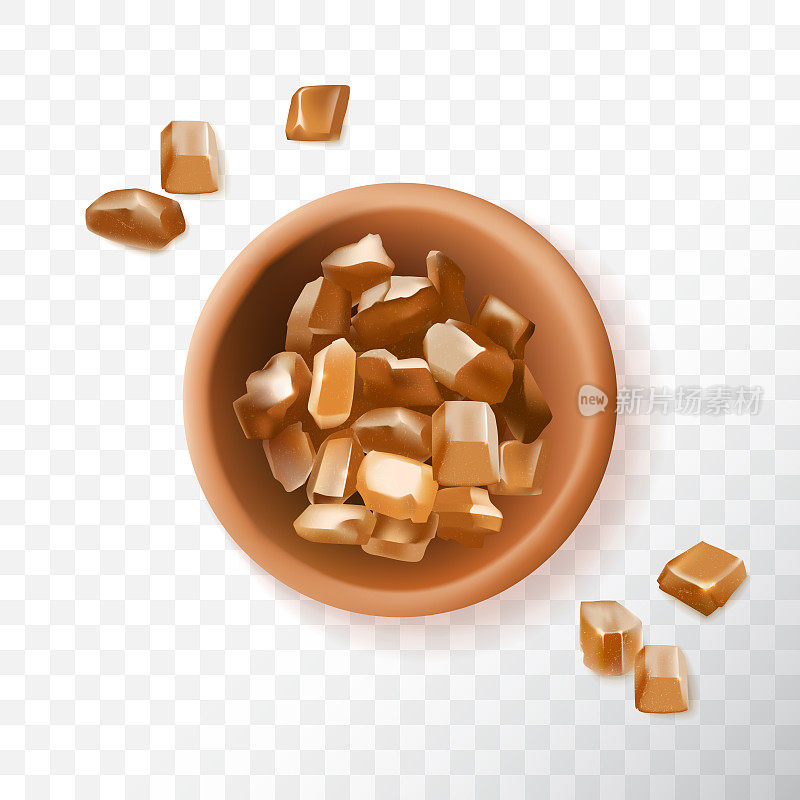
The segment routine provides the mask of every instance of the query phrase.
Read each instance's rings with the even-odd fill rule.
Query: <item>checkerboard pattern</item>
[[[423,2],[155,2],[27,0],[0,4],[0,408],[0,793],[4,798],[281,797],[472,797],[795,798],[800,794],[799,460],[800,406],[800,5],[794,0]],[[473,192],[525,218],[561,249],[587,284],[607,324],[623,386],[759,385],[765,396],[759,415],[629,415],[621,419],[609,472],[586,518],[558,555],[523,583],[476,607],[427,619],[377,620],[326,608],[283,587],[250,563],[216,522],[194,478],[182,429],[181,386],[187,346],[202,304],[227,264],[254,235],[299,204],[348,186],[391,180],[428,181]],[[172,118],[209,120],[221,145],[223,187],[216,195],[180,198],[189,230],[166,251],[152,255],[120,248],[87,232],[82,212],[101,192],[133,185],[158,191],[158,132]],[[646,641],[682,646],[691,672],[691,710],[675,717],[644,716],[634,709],[632,678],[606,680],[588,672],[575,648],[578,602],[617,598],[644,620]],[[667,559],[702,538],[743,556],[751,575],[725,609],[706,619],[659,592],[654,579]],[[342,141],[324,145],[289,143],[282,134],[290,96],[302,83],[349,82],[352,96]]]

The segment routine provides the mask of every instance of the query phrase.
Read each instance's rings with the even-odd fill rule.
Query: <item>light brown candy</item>
[[[400,519],[409,519],[413,522],[421,523],[427,520],[433,507],[438,486],[433,477],[432,469],[429,465],[401,456],[372,450],[364,458],[358,472],[357,489],[367,507],[378,513]]]
[[[686,661],[683,652],[677,646],[659,645],[646,645],[638,653],[635,660],[635,703],[638,710],[645,713],[674,713],[686,711],[688,707],[688,681]]]
[[[472,323],[480,329],[494,341],[506,349],[512,358],[519,359],[524,358],[524,350],[534,331],[534,325],[529,319],[503,301],[491,294],[484,297]]]
[[[350,89],[349,85],[315,85],[302,87],[296,91],[291,100],[286,126],[286,136],[288,140],[307,141],[327,141],[339,139],[349,99]]]
[[[513,380],[505,398],[498,406],[501,414],[513,436],[521,442],[528,443],[535,441],[552,419],[552,413],[528,366],[520,359],[513,361]]]
[[[355,434],[349,429],[331,434],[321,445],[314,459],[307,485],[307,497],[312,504],[325,503],[343,503],[355,493],[357,473],[364,457],[362,448]]]
[[[315,355],[308,405],[308,409],[318,427],[322,429],[334,428],[345,422],[350,416],[353,402],[356,362],[355,352],[344,338],[339,338]]]
[[[324,277],[346,288],[351,295],[353,305],[358,303],[363,291],[387,280],[394,270],[394,264],[385,251],[379,234],[368,234],[358,242],[336,249],[321,262]]]
[[[294,528],[299,536],[309,541],[320,543],[352,545],[363,545],[367,543],[375,526],[375,516],[364,505],[336,504],[318,504],[307,507],[294,522]]]
[[[421,461],[427,460],[431,454],[431,417],[427,415],[402,407],[384,407],[368,411],[358,418],[352,427],[365,452],[376,450],[383,452],[393,453]]]
[[[409,520],[399,520],[378,513],[376,525],[368,542],[362,545],[362,549],[369,554],[406,562],[419,562],[424,555],[428,545],[435,535],[438,522],[437,514],[431,514],[426,522],[414,523]]]
[[[374,349],[359,355],[357,361],[357,371],[363,382],[365,400],[375,406],[402,406],[416,408],[435,408],[443,401],[427,362],[419,358],[398,359],[388,351],[383,349]]]
[[[438,293],[429,279],[413,276],[393,276],[388,280],[363,292],[358,305],[358,310],[353,319],[353,325],[363,343],[370,347],[380,347],[397,342],[426,328],[439,316],[441,307]]]
[[[179,202],[141,189],[125,189],[107,192],[94,201],[85,211],[86,227],[92,232],[102,237],[121,244],[148,249],[160,249],[186,230],[186,226]]]
[[[464,295],[465,287],[465,278],[464,274],[454,261],[440,251],[432,251],[427,256],[426,263],[428,277],[438,291],[442,306],[442,313],[440,321],[444,322],[448,319],[453,319],[468,323],[470,319]]]
[[[293,307],[287,323],[286,349],[300,354],[310,366],[317,352],[330,344],[337,338],[348,337],[350,329],[351,298],[347,290],[323,276],[305,285]]]
[[[437,495],[433,510],[439,517],[437,536],[443,539],[456,541],[465,546],[476,548],[482,547],[486,536],[499,532],[502,526],[503,514],[492,504],[487,490],[477,487],[457,487],[453,488],[441,488]]]
[[[580,645],[583,652],[584,664],[592,670],[600,674],[617,676],[625,674],[633,668],[637,654],[643,646],[642,622],[637,617],[616,601],[591,601],[580,603]]]
[[[315,455],[314,447],[309,434],[304,431],[300,422],[288,426],[275,437],[262,442],[265,453],[272,473],[276,480],[281,483],[287,492],[292,492],[304,484],[311,471]]]
[[[497,483],[500,477],[497,430],[494,414],[488,403],[472,401],[445,401],[434,413],[432,419],[432,454],[434,477],[441,486],[477,486]]]
[[[494,342],[480,330],[472,325],[454,320],[450,320],[446,323],[435,323],[426,333],[423,345],[425,357],[436,380],[452,390],[472,400],[498,403],[504,399],[512,382],[513,372],[513,363],[506,350]]]
[[[246,437],[250,439],[268,439],[274,437],[288,425],[298,421],[305,415],[312,379],[311,373],[302,358],[295,353],[282,352],[274,355],[262,370],[251,373],[246,382],[246,394],[234,401],[233,406]]]
[[[701,541],[696,545],[669,561],[663,569],[658,579],[659,587],[665,592],[673,596],[707,616],[718,608],[723,606],[747,576],[746,569],[742,559],[726,551]]]
[[[550,442],[539,440],[529,444],[516,441],[508,441],[501,443],[499,447],[500,477],[498,482],[487,487],[490,494],[503,495],[536,495],[541,494],[550,451]]]
[[[161,131],[161,185],[164,190],[171,193],[187,194],[210,193],[218,190],[219,180],[218,152],[214,132],[209,123],[201,121],[172,121]]]

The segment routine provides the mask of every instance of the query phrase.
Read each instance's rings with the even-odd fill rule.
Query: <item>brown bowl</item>
[[[346,190],[307,204],[270,226],[242,251],[219,281],[202,312],[191,342],[184,383],[184,416],[190,454],[203,491],[222,525],[251,558],[281,582],[312,598],[337,607],[370,615],[413,616],[451,611],[491,597],[518,582],[546,561],[571,534],[596,494],[607,464],[614,435],[616,382],[612,355],[603,322],[583,283],[556,249],[522,220],[484,200],[446,188],[416,184],[380,184]],[[552,442],[552,453],[542,496],[493,498],[505,517],[502,533],[487,538],[483,549],[469,549],[451,541],[433,539],[422,562],[410,564],[372,556],[355,547],[311,543],[296,536],[291,523],[307,503],[304,488],[288,495],[270,474],[260,441],[245,440],[230,404],[242,393],[246,377],[284,347],[285,323],[303,284],[321,275],[320,261],[331,251],[368,233],[380,233],[399,274],[425,274],[425,256],[432,248],[444,251],[462,267],[467,277],[467,300],[473,310],[486,293],[494,293],[534,320],[536,327],[526,358],[555,416],[543,435]],[[606,410],[591,417],[578,412],[578,391],[583,384],[594,384],[612,400]]]

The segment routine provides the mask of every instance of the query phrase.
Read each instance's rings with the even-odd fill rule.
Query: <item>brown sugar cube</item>
[[[308,410],[319,428],[324,429],[336,427],[347,421],[351,413],[354,393],[356,354],[344,338],[339,338],[315,355],[313,369],[311,387],[308,402]]]
[[[427,362],[419,358],[398,359],[388,351],[383,349],[376,349],[360,354],[357,359],[357,372],[363,382],[364,399],[375,407],[384,406],[402,406],[416,408],[434,408],[441,404],[442,398]]]
[[[376,525],[368,542],[362,545],[362,549],[369,554],[406,562],[419,562],[424,555],[428,545],[435,535],[438,522],[438,516],[432,513],[426,522],[414,523],[409,520],[400,520],[380,514],[376,515],[377,519]]]
[[[309,434],[303,431],[302,424],[299,422],[287,427],[275,437],[262,442],[265,453],[272,473],[275,478],[284,488],[287,492],[291,492],[303,485],[310,474],[315,454],[314,448]]]
[[[505,398],[498,407],[512,435],[521,442],[528,443],[535,441],[552,419],[552,413],[540,389],[528,367],[520,358],[513,362],[513,380]]]
[[[696,545],[669,561],[665,566],[658,579],[659,587],[665,592],[673,596],[707,616],[726,603],[732,594],[744,580],[747,575],[743,560],[724,550],[701,541]]]
[[[291,311],[287,322],[286,349],[299,353],[310,366],[317,352],[332,343],[335,339],[348,336],[350,329],[351,298],[347,290],[323,276],[306,284],[300,294]]]
[[[164,190],[171,193],[188,194],[210,193],[218,190],[219,180],[218,152],[215,136],[212,128],[206,121],[172,121],[161,131],[161,185]]]
[[[686,711],[688,707],[688,682],[686,662],[683,652],[677,646],[657,645],[646,645],[638,653],[635,660],[635,705],[638,710],[645,713],[674,713]]]
[[[541,495],[550,449],[550,442],[540,440],[529,444],[516,441],[502,442],[499,447],[500,477],[498,482],[488,486],[488,492],[497,495]]]
[[[478,487],[456,487],[454,488],[441,488],[437,494],[434,511],[439,517],[437,537],[448,540],[454,540],[467,547],[476,548],[482,547],[486,536],[501,531],[503,517],[502,512],[493,505],[486,490]]]
[[[434,477],[441,486],[477,486],[497,483],[500,477],[497,429],[494,415],[488,403],[472,401],[445,401],[434,413],[432,419],[432,457]]]
[[[357,479],[357,489],[367,507],[378,513],[398,519],[409,519],[413,522],[420,523],[427,521],[433,507],[438,486],[434,479],[431,466],[403,456],[375,451],[367,453],[359,469]]]
[[[286,136],[288,140],[305,141],[330,141],[339,139],[349,99],[350,89],[349,85],[313,85],[299,88],[292,97],[286,125]]]
[[[318,504],[307,507],[294,522],[294,528],[300,537],[309,541],[320,543],[352,545],[363,545],[367,543],[377,521],[371,511],[362,505],[338,504]]]
[[[464,295],[465,287],[465,278],[464,274],[454,261],[440,251],[430,251],[426,260],[428,278],[436,288],[440,296],[442,307],[442,313],[440,321],[445,322],[448,318],[468,323],[470,319]]]
[[[353,325],[362,342],[369,347],[380,347],[397,342],[429,326],[440,313],[441,306],[438,293],[429,279],[413,276],[392,276],[389,280],[364,291],[358,305],[358,310],[353,319]]]
[[[302,358],[295,353],[282,352],[274,355],[262,370],[251,373],[246,382],[246,394],[234,401],[233,406],[245,435],[249,439],[269,439],[277,435],[288,425],[298,421],[305,415],[312,379],[311,373]]]
[[[125,189],[107,192],[94,201],[85,211],[86,227],[92,232],[102,237],[121,244],[148,249],[161,249],[187,229],[179,202],[141,189]]]
[[[488,294],[484,298],[473,320],[473,324],[480,329],[494,341],[505,348],[513,359],[520,359],[524,358],[525,347],[534,332],[534,325],[529,319],[492,294]]]
[[[314,459],[307,485],[307,497],[312,504],[327,503],[343,503],[355,493],[357,473],[364,457],[362,448],[356,435],[349,429],[331,434],[322,444]]]
[[[585,665],[599,674],[617,676],[625,674],[633,668],[637,653],[641,650],[643,642],[642,623],[637,617],[616,601],[592,601],[580,603],[580,645],[583,652]]]
[[[384,407],[368,411],[358,418],[352,427],[365,452],[376,450],[400,455],[420,461],[426,461],[431,456],[431,416],[401,407]]]
[[[394,269],[394,263],[384,249],[380,235],[376,234],[368,234],[357,242],[336,249],[321,262],[323,274],[326,278],[340,285],[350,293],[353,305],[358,303],[364,291],[386,281],[391,275]]]
[[[472,400],[499,403],[505,398],[511,384],[514,370],[513,363],[506,350],[494,342],[480,330],[469,324],[450,319],[447,323],[436,323],[427,331],[423,344],[425,357],[436,380],[450,389]]]

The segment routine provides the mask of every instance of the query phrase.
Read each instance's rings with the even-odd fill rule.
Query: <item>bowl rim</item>
[[[476,196],[447,187],[416,183],[380,183],[345,189],[307,203],[274,222],[247,244],[218,280],[200,314],[189,346],[183,382],[184,427],[190,456],[200,487],[218,520],[240,548],[275,579],[306,596],[333,607],[373,616],[413,617],[442,613],[468,607],[502,592],[524,579],[550,558],[574,532],[600,487],[611,453],[616,422],[616,374],[608,335],[594,300],[572,266],[548,240],[516,215]],[[587,427],[587,444],[574,468],[593,489],[580,495],[560,535],[551,536],[543,549],[540,539],[497,558],[473,575],[432,588],[404,592],[349,584],[309,566],[277,546],[259,532],[230,485],[215,453],[212,431],[213,418],[210,387],[215,357],[234,312],[268,266],[309,236],[315,227],[329,226],[363,211],[423,206],[442,214],[443,209],[460,219],[480,220],[480,227],[492,230],[493,234],[522,238],[551,250],[562,269],[558,279],[584,300],[576,310],[593,330],[590,344],[598,366],[597,383],[613,390],[606,413],[598,414]],[[539,521],[540,526],[555,509],[555,505]]]

